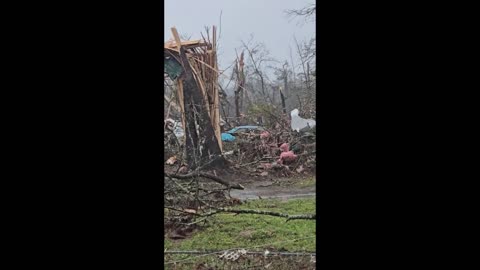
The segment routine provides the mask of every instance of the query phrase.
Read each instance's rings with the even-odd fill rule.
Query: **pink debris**
[[[270,135],[271,134],[267,131],[263,131],[260,135],[261,140],[262,139],[265,139],[269,137]]]
[[[286,152],[289,151],[289,144],[287,143],[283,143],[280,147],[280,148],[282,152]]]
[[[281,164],[283,164],[285,162],[291,162],[296,160],[297,156],[297,155],[294,154],[293,151],[286,151],[288,152],[283,152],[280,154],[280,158],[277,162]]]
[[[188,167],[186,166],[181,166],[181,167],[178,172],[180,174],[186,174],[188,171]]]
[[[272,167],[272,165],[268,163],[264,163],[262,164],[264,169],[267,170],[271,169]]]

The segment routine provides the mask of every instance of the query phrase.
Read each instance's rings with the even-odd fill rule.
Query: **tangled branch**
[[[307,18],[314,16],[316,11],[316,6],[315,4],[311,4],[303,8],[296,10],[287,10],[286,13],[287,15],[292,16],[303,16]]]

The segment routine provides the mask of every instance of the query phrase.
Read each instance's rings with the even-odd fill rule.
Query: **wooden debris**
[[[185,51],[189,65],[193,73],[197,85],[201,92],[213,127],[214,133],[220,149],[222,150],[221,132],[220,125],[220,102],[218,84],[218,77],[220,73],[218,69],[217,58],[217,46],[216,27],[212,26],[212,37],[207,29],[206,33],[207,35],[205,38],[202,33],[203,40],[181,41],[180,37],[176,28],[172,28],[173,39],[164,44],[165,54],[173,57],[179,60],[181,48]],[[177,79],[178,103],[181,110],[183,128],[186,130],[185,119],[185,110],[184,105],[185,103],[183,90],[182,79]]]
[[[194,40],[192,41],[186,41],[180,42],[180,46],[192,47],[193,46],[206,46],[207,44],[200,41],[202,40]],[[174,40],[170,40],[164,44],[164,48],[171,49],[173,48],[178,49],[177,46],[177,42]]]

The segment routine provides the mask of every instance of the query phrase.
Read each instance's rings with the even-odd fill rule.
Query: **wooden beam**
[[[206,46],[207,44],[203,42],[200,41],[202,40],[195,40],[191,41],[184,41],[180,43],[182,47],[183,46],[195,47],[198,46]],[[164,44],[164,48],[177,48],[177,44],[175,40],[175,44],[173,41],[169,41],[165,43]]]
[[[176,28],[174,27],[171,28],[172,34],[173,36],[177,45],[177,46],[179,50],[182,46],[180,38]]]
[[[184,100],[183,87],[183,83],[181,79],[178,79],[177,82],[177,95],[179,100],[178,100],[180,107],[181,118],[182,124],[183,129],[186,130],[185,119],[185,115]]]

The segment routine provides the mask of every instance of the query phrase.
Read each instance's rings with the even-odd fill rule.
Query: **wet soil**
[[[296,198],[315,197],[316,193],[316,188],[315,181],[311,181],[312,178],[315,179],[315,174],[297,174],[286,177],[278,177],[274,175],[270,175],[262,176],[258,173],[227,169],[229,170],[220,170],[208,171],[208,173],[215,175],[227,181],[234,183],[238,183],[244,186],[244,190],[231,189],[230,196],[243,200],[278,198],[284,200]],[[310,184],[305,186],[299,185],[302,181],[310,180]]]
[[[278,179],[274,180],[261,180],[253,182],[241,184],[246,188],[243,190],[232,190],[230,193],[232,197],[235,197],[241,200],[261,199],[274,198],[278,198],[284,200],[295,198],[315,197],[316,193],[316,187],[315,185],[304,187],[299,187],[295,186],[296,181],[292,181],[292,179]],[[287,180],[290,183],[286,183]]]

